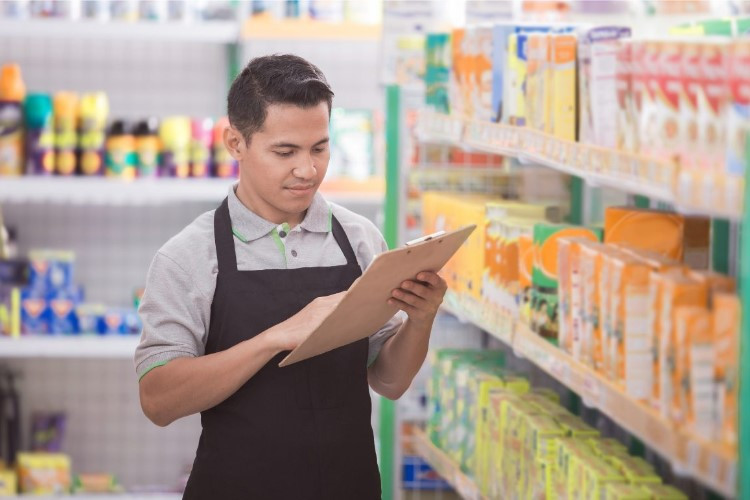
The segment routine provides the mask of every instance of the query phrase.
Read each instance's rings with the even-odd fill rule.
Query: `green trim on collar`
[[[248,243],[248,240],[234,228],[232,228],[232,232],[234,236],[238,238],[240,241],[244,243]]]
[[[147,374],[154,369],[158,367],[166,365],[169,361],[170,360],[165,360],[167,361],[162,361],[154,364],[149,367],[139,378],[138,381],[140,382],[146,374]]]
[[[327,231],[328,232],[332,232],[332,219],[333,215],[332,213],[332,209],[329,204],[328,212]]]
[[[279,250],[284,260],[284,268],[287,269],[287,262],[286,258],[285,245],[278,234],[277,229],[273,228],[271,235]]]
[[[284,231],[288,234],[290,233],[291,229],[288,223],[287,222],[283,222],[281,226],[283,231]]]

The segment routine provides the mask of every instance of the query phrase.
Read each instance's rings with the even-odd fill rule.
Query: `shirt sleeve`
[[[169,256],[159,252],[155,256],[148,273],[145,290],[139,309],[139,313],[143,326],[140,342],[135,352],[135,366],[139,380],[153,368],[164,365],[170,360],[182,357],[196,357],[204,354],[210,319],[211,300],[196,285],[190,274]]]

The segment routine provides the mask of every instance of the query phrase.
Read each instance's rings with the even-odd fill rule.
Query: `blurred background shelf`
[[[132,359],[140,338],[138,335],[126,336],[113,335],[109,336],[55,336],[40,335],[36,336],[23,336],[19,338],[0,338],[0,359],[21,358],[53,358]]]
[[[66,495],[47,496],[25,495],[20,495],[8,497],[10,499],[20,500],[32,498],[36,500],[79,499],[92,500],[178,500],[182,498],[182,494],[170,493],[158,494],[136,493],[123,493],[121,494],[88,494]]]
[[[108,40],[167,41],[184,42],[188,41],[225,44],[237,42],[240,32],[239,23],[232,21],[169,22],[143,21],[139,22],[83,20],[79,21],[63,19],[28,19],[24,20],[0,20],[0,37],[25,39],[36,38],[48,40],[52,39],[81,40]]]

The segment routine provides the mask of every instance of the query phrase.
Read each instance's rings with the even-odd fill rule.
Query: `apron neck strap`
[[[332,232],[335,239],[347,260],[347,265],[355,265],[359,267],[357,259],[350,242],[343,228],[335,216],[332,215]]]

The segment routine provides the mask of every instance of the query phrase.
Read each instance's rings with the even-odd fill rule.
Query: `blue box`
[[[48,309],[49,333],[60,335],[71,335],[80,333],[78,317],[76,310],[81,301],[81,296],[82,292],[80,288],[73,287],[73,288],[54,290],[49,293],[47,297]]]
[[[408,490],[452,490],[451,485],[447,482],[426,462],[420,456],[410,456],[406,455],[403,457],[402,476],[402,488]]]
[[[77,307],[76,311],[79,325],[79,332],[82,334],[95,334],[102,335],[107,332],[107,328],[105,320],[106,310],[104,306],[97,304],[82,304]]]
[[[46,296],[40,291],[29,288],[24,288],[21,292],[21,333],[25,335],[34,334],[49,334],[48,304]]]
[[[34,289],[44,291],[52,291],[71,288],[74,283],[73,277],[75,256],[73,252],[63,251],[29,251],[30,273],[29,286]]]

